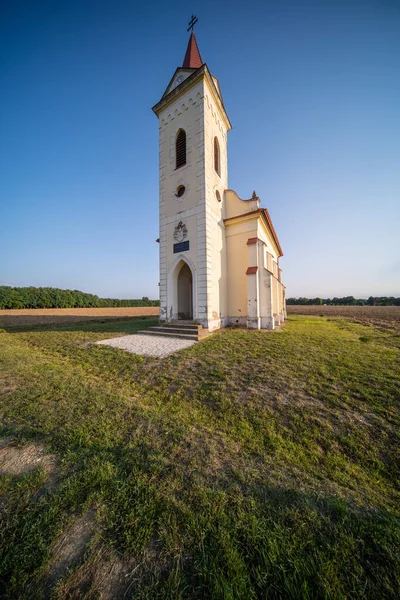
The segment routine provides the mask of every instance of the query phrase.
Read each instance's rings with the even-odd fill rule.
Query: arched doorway
[[[178,312],[178,319],[191,320],[193,319],[193,282],[191,268],[184,262],[179,272],[177,280]]]

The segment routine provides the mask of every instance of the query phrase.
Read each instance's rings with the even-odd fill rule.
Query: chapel
[[[262,207],[255,191],[249,199],[241,199],[228,185],[227,135],[231,125],[224,103],[219,83],[202,59],[192,30],[182,65],[176,69],[161,99],[152,109],[159,119],[159,223],[160,263],[160,322],[169,323],[178,321],[198,323],[209,331],[231,325],[260,329],[273,329],[286,318],[285,292],[278,260],[284,255],[267,209]]]

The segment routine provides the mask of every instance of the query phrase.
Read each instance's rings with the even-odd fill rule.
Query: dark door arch
[[[178,312],[178,319],[193,320],[193,279],[190,267],[184,262],[179,272],[177,280]]]

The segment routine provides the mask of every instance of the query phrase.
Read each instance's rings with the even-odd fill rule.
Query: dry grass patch
[[[134,558],[125,556],[104,544],[100,539],[92,544],[85,562],[72,571],[68,576],[58,583],[54,595],[59,600],[67,599],[72,600],[79,600],[83,597],[96,598],[100,600],[120,600],[133,597],[136,590],[137,574],[140,566]]]
[[[96,513],[94,509],[90,509],[83,515],[75,519],[59,537],[54,544],[51,551],[51,557],[45,573],[43,577],[53,584],[63,577],[72,568],[82,561],[88,544],[92,536],[95,529],[95,515]]]
[[[48,477],[54,472],[56,468],[54,456],[46,454],[42,445],[35,443],[22,446],[14,446],[12,437],[0,438],[0,475],[9,475],[18,476],[37,468],[42,467]]]

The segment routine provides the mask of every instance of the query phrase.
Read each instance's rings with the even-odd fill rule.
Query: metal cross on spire
[[[193,31],[194,27],[194,26],[198,21],[198,20],[197,16],[194,15],[193,14],[189,23],[189,26],[187,30],[189,33],[190,29]]]

